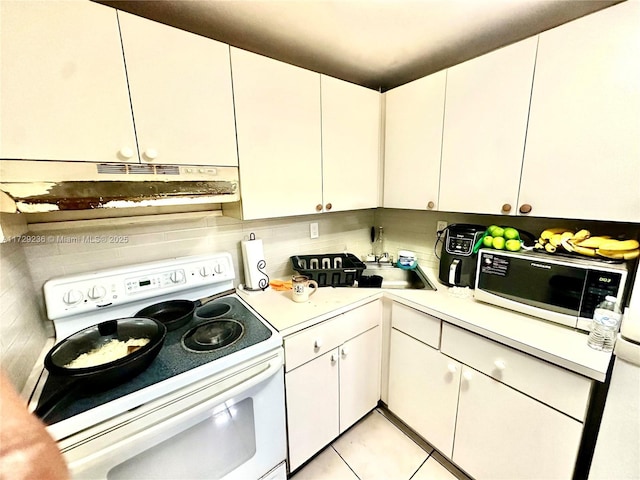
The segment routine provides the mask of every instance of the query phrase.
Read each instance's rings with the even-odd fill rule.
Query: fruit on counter
[[[503,235],[505,239],[510,240],[519,239],[519,232],[515,228],[509,227],[505,227]]]
[[[492,245],[493,248],[501,250],[505,248],[505,244],[506,242],[504,238],[505,237],[497,236],[493,238]]]
[[[573,249],[572,251],[579,254],[587,256],[594,257],[596,256],[596,249],[585,247],[571,243],[571,245]]]
[[[599,248],[603,242],[608,241],[611,237],[609,236],[594,236],[578,241],[574,240],[571,242],[582,247],[593,248]]]
[[[512,251],[517,251],[522,248],[522,244],[520,240],[520,235],[517,229],[510,227],[501,227],[496,225],[492,225],[488,227],[482,240],[482,246],[486,248],[492,248],[500,250],[506,249]]]
[[[543,230],[533,249],[544,250],[550,253],[554,253],[558,251],[563,251],[591,257],[601,257],[619,260],[630,260],[640,257],[640,243],[636,240],[623,240],[613,239],[607,235],[591,236],[590,230],[582,229],[574,233],[572,230],[564,230],[560,227]]]
[[[582,241],[590,237],[591,233],[587,230],[586,229],[582,229],[575,233],[572,238],[567,238],[569,239],[578,242]]]
[[[634,250],[640,248],[640,243],[636,240],[620,240],[610,239],[601,243],[598,248],[602,250],[610,250],[617,251]]]
[[[640,249],[626,250],[609,250],[597,249],[596,254],[603,257],[613,259],[618,259],[629,260],[637,258],[640,256]]]
[[[546,229],[541,233],[540,238],[544,240],[549,240],[553,235],[557,234],[561,234],[565,232],[570,231],[570,229],[561,227],[555,227],[557,228],[552,228]]]
[[[521,244],[520,240],[516,239],[510,239],[505,242],[505,246],[506,250],[513,251],[519,251],[521,248]]]
[[[504,230],[501,226],[493,225],[488,228],[488,232],[490,236],[497,237],[503,237],[504,235]]]

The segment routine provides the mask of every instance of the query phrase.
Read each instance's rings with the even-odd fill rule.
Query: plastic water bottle
[[[612,296],[607,296],[604,301],[599,304],[595,310],[592,323],[591,330],[588,337],[588,344],[591,348],[607,352],[612,351],[616,338],[616,334],[620,325],[621,317],[620,309],[616,304],[616,298]]]

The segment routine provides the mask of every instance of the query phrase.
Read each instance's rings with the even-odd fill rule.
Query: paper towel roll
[[[241,241],[242,247],[243,263],[245,278],[245,289],[250,290],[263,290],[267,288],[269,284],[269,279],[264,270],[266,263],[264,259],[263,245],[262,240],[256,239],[254,234],[252,233],[249,240]]]

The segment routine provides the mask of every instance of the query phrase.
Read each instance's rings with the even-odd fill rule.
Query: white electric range
[[[48,317],[55,323],[56,343],[85,328],[109,320],[133,316],[145,307],[172,300],[198,301],[211,297],[201,308],[213,313],[205,321],[195,316],[186,324],[168,332],[159,354],[144,372],[108,390],[95,392],[69,388],[66,395],[67,379],[51,375],[45,370],[34,392],[31,408],[39,413],[49,432],[57,441],[74,478],[216,478],[231,479],[286,478],[286,444],[282,337],[236,294],[233,285],[235,275],[231,255],[224,252],[210,255],[177,258],[52,279],[45,283],[44,291]],[[194,348],[184,344],[195,332],[216,330],[225,323],[233,326],[235,338],[211,350]],[[66,394],[45,411],[35,410],[61,391]],[[202,345],[216,344],[214,340],[205,340]]]

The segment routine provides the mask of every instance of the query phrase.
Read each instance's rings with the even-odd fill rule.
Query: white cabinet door
[[[137,137],[142,161],[163,164],[179,164],[237,166],[237,156],[229,52],[229,47],[216,41],[123,12],[118,12]]]
[[[532,205],[531,214],[538,216],[638,222],[640,218],[640,64],[640,3],[624,2],[542,33],[540,37],[519,203]]]
[[[452,453],[461,367],[459,363],[443,355],[436,350],[393,328],[391,334],[389,383],[389,409],[429,442],[450,458]]]
[[[339,435],[339,390],[338,370],[339,366],[338,349],[335,349],[285,374],[287,409],[289,460],[290,470],[294,470]]]
[[[342,211],[377,207],[380,177],[380,107],[381,97],[379,92],[321,74],[323,202],[324,211]]]
[[[381,339],[380,334],[381,328],[377,326],[353,339],[346,342],[339,348],[340,360],[340,433],[342,433],[376,406],[380,398]]]
[[[116,13],[115,9],[91,2],[61,2],[1,1],[0,6],[0,27],[2,51],[0,105],[0,158],[90,161],[104,162],[137,161],[134,131]],[[121,149],[125,156],[119,156]]]
[[[536,53],[537,37],[533,37],[455,66],[448,69],[440,183],[439,209],[447,211],[494,214],[515,214],[527,125],[528,112]]]
[[[320,75],[316,73],[232,47],[231,55],[240,173],[240,184],[244,219],[267,218],[315,213],[317,207],[322,210],[321,122],[320,101]]]
[[[581,423],[472,369],[464,366],[462,376],[453,455],[453,461],[475,478],[508,479],[567,479],[572,477],[582,431]]]
[[[430,209],[439,209],[438,202],[443,121],[446,77],[446,71],[442,71],[396,88],[385,93],[386,110],[385,119],[384,204],[385,208]]]

